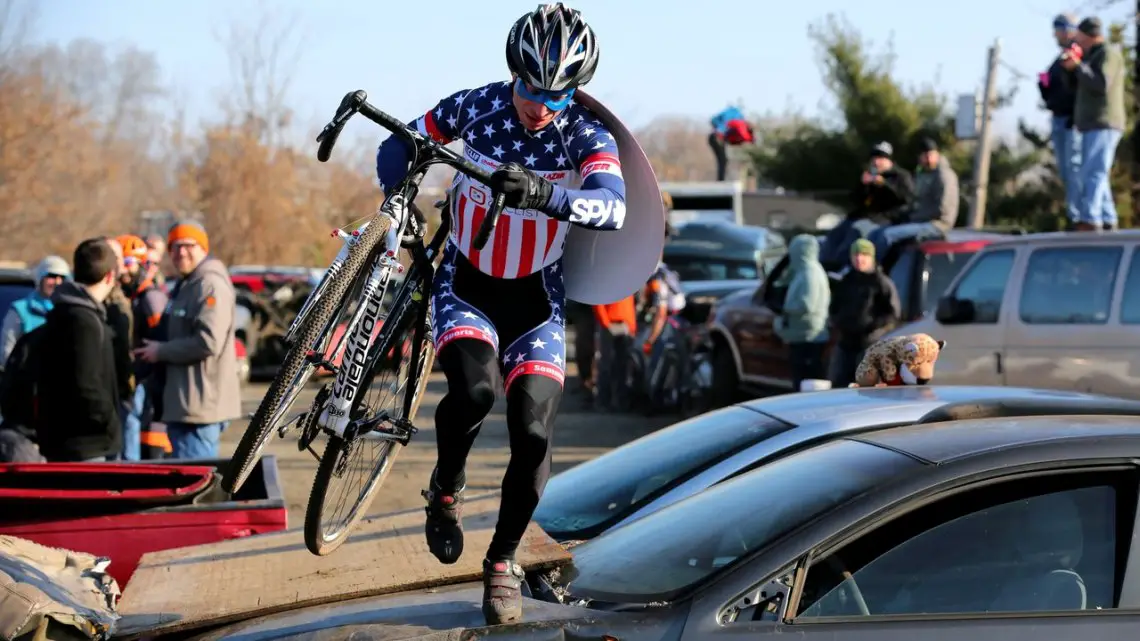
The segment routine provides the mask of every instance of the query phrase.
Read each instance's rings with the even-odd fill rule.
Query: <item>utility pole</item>
[[[1131,223],[1133,227],[1140,226],[1140,126],[1136,126],[1140,123],[1140,0],[1137,0],[1134,21],[1136,29],[1136,41],[1134,54],[1133,87],[1133,98],[1132,121],[1133,125],[1132,138],[1133,148],[1131,174],[1132,184],[1130,189],[1132,200],[1132,214]]]
[[[1001,42],[999,37],[989,50],[985,89],[983,100],[980,128],[974,163],[974,197],[971,204],[970,217],[970,227],[976,229],[984,227],[990,163],[992,150],[991,129],[993,114],[997,99],[997,72],[999,64]]]

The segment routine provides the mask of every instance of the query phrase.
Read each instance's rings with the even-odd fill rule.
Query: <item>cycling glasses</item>
[[[520,96],[529,101],[542,104],[552,111],[559,111],[566,108],[575,93],[575,89],[571,89],[560,92],[547,91],[536,89],[532,90],[520,78],[516,80],[514,89]]]

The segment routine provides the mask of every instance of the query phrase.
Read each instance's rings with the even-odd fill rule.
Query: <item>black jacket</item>
[[[861,272],[852,268],[844,276],[833,294],[830,311],[831,321],[840,334],[839,346],[849,349],[864,349],[895,327],[901,317],[901,307],[896,288],[888,276],[877,267],[872,273]]]
[[[1072,74],[1061,66],[1059,56],[1048,69],[1049,83],[1047,87],[1038,80],[1038,88],[1047,109],[1056,116],[1073,117],[1076,97],[1075,84],[1071,81],[1066,82],[1066,76]]]
[[[74,461],[113,455],[121,451],[122,439],[115,360],[112,344],[112,331],[108,325],[105,307],[91,298],[84,288],[70,281],[59,285],[53,295],[54,306],[45,323],[46,332],[41,343],[42,365],[39,372],[38,391],[39,422],[37,439],[42,453],[49,461]]]
[[[853,193],[855,218],[873,217],[888,215],[910,204],[914,200],[915,190],[913,178],[909,172],[896,166],[894,166],[882,173],[884,180],[882,184],[864,184],[860,180]]]

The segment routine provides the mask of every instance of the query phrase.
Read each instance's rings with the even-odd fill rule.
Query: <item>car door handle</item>
[[[995,352],[994,354],[997,374],[1003,374],[1003,367],[1002,356],[1000,352]]]

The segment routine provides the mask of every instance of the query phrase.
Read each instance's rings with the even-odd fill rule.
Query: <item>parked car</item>
[[[955,421],[890,428],[824,443],[771,463],[574,548],[572,566],[530,575],[523,622],[487,627],[480,612],[483,584],[474,582],[297,609],[210,630],[194,639],[258,641],[324,638],[619,639],[626,641],[753,640],[758,638],[911,640],[916,639],[970,639],[974,641],[1132,641],[1140,624],[1140,568],[1136,562],[1136,499],[1140,486],[1140,418],[1132,416],[1043,416]]]
[[[755,396],[760,389],[792,390],[792,382],[788,346],[774,332],[773,323],[781,308],[786,288],[774,285],[789,263],[785,258],[779,262],[765,281],[757,286],[727,295],[716,303],[710,315],[709,328],[712,352],[714,388],[719,394],[713,404],[722,406],[730,403],[743,391]],[[954,229],[945,240],[901,243],[890,249],[882,264],[899,291],[905,320],[919,319],[928,313],[944,288],[963,267],[967,259],[989,243],[1010,237],[1005,235]]]
[[[1025,385],[1052,389],[1086,391],[1140,399],[1140,233],[1131,230],[1104,234],[1064,233],[1034,234],[1016,237],[988,246],[971,261],[938,303],[936,314],[899,330],[930,333],[954,346],[938,359],[938,382],[1001,385]]]
[[[7,268],[0,268],[0,320],[6,315],[12,303],[26,296],[35,290],[36,284],[32,275],[27,269]],[[0,368],[4,364],[0,363]]]
[[[1019,388],[938,385],[926,387],[849,388],[810,393],[778,395],[716,410],[658,431],[579,464],[551,478],[533,518],[557,541],[584,540],[641,518],[742,473],[819,442],[892,426],[932,420],[936,415],[948,420],[964,411],[979,412],[1001,411],[1008,415],[1066,412],[1094,413],[1132,411],[1140,414],[1140,403],[1100,396]]]
[[[691,322],[703,322],[707,317],[712,304],[721,297],[747,287],[754,287],[787,253],[787,245],[782,235],[762,227],[743,225],[717,220],[696,220],[679,225],[665,244],[663,251],[663,262],[679,276],[687,301],[684,316]]]

